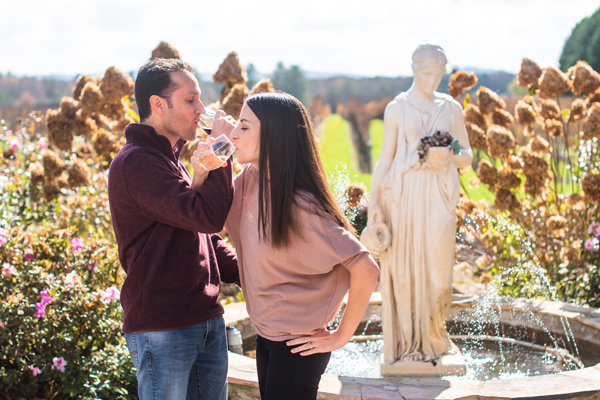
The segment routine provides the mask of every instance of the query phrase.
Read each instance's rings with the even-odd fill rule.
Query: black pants
[[[285,341],[279,342],[273,341],[257,336],[256,341],[256,359],[260,394],[262,400],[315,400],[317,397],[318,385],[330,359],[331,353],[320,353],[309,356],[302,356],[290,352],[293,347],[287,346]]]

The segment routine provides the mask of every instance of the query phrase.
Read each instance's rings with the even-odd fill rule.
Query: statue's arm
[[[392,101],[386,107],[384,114],[384,131],[380,156],[374,170],[371,187],[371,192],[369,200],[368,217],[368,225],[381,221],[381,214],[380,195],[381,187],[384,178],[390,169],[394,160],[396,152],[398,136],[398,118],[397,101]]]
[[[462,169],[470,167],[473,156],[472,150],[470,146],[463,115],[462,109],[458,102],[453,99],[452,108],[452,112],[454,120],[455,131],[453,136],[460,141],[460,150],[459,154],[453,154],[451,157],[457,167]]]

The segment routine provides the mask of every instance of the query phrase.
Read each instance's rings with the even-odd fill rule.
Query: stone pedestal
[[[424,377],[428,376],[461,375],[466,375],[466,363],[462,355],[460,353],[445,355],[434,361],[398,361],[386,364],[382,359],[381,366],[381,373],[385,376],[419,376]]]

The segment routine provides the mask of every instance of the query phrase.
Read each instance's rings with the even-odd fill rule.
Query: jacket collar
[[[127,143],[149,146],[154,148],[160,151],[170,158],[176,163],[186,141],[180,138],[177,141],[174,147],[172,148],[169,140],[165,136],[159,135],[153,127],[149,125],[136,123],[130,123],[125,130],[125,135]]]

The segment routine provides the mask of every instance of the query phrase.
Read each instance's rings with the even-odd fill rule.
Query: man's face
[[[179,138],[189,141],[195,140],[198,124],[198,119],[200,115],[204,110],[204,106],[200,99],[200,89],[196,78],[190,74],[185,72],[175,72],[171,74],[172,82],[176,85],[176,89],[172,93],[166,100],[168,105],[162,123],[165,134],[173,144]]]

